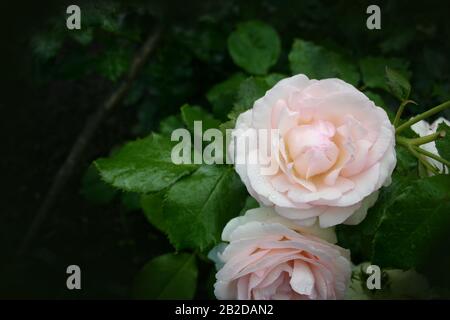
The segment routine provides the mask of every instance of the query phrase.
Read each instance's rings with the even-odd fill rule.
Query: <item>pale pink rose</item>
[[[442,117],[440,117],[430,125],[427,121],[422,120],[412,125],[411,129],[415,132],[421,137],[435,133],[440,123],[444,123],[450,126],[450,121],[449,121]],[[440,173],[445,173],[445,174],[449,173],[449,168],[440,162],[429,157],[425,157],[427,161],[437,168]],[[430,142],[419,146],[423,149],[436,155],[440,156],[436,147],[435,141]],[[429,171],[428,174],[433,175],[431,171]]]
[[[329,240],[335,240],[334,230],[328,229],[301,227],[278,215],[270,208],[262,208],[249,210],[244,216],[233,219],[228,223],[223,232],[222,239],[229,243],[218,256],[223,265],[216,275],[215,294],[218,299],[260,300],[265,299],[343,299],[349,284],[351,273],[351,265],[348,251],[317,237],[322,236]]]
[[[232,135],[236,144],[230,143],[229,152],[237,158],[253,156],[261,151],[264,140],[258,139],[258,132],[274,129],[278,129],[277,134],[269,134],[270,144],[274,151],[257,163],[250,161],[243,162],[236,161],[235,168],[251,195],[263,206],[273,206],[277,213],[304,225],[312,225],[318,219],[321,227],[328,227],[342,223],[357,224],[363,220],[369,207],[373,205],[377,198],[377,189],[389,184],[392,172],[396,164],[395,143],[395,131],[385,111],[376,105],[366,96],[350,84],[338,79],[310,80],[304,75],[297,75],[280,81],[261,98],[254,103],[253,108],[241,114],[238,118]],[[239,148],[239,139],[251,132],[250,139],[257,139],[244,148]],[[277,164],[277,170],[269,174],[262,169],[268,161]]]

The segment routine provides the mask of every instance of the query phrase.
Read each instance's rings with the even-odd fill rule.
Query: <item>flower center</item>
[[[339,154],[339,149],[332,140],[336,131],[334,126],[331,122],[319,120],[309,124],[299,125],[290,129],[287,133],[285,139],[286,147],[293,162],[294,169],[299,176],[304,179],[308,179],[316,175],[324,173],[330,169],[335,163]]]

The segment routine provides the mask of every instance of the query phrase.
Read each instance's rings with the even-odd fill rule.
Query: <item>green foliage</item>
[[[161,120],[159,126],[159,132],[164,135],[170,136],[173,130],[184,127],[184,123],[180,115],[171,115]]]
[[[217,25],[212,17],[203,17],[194,28],[180,30],[180,40],[192,53],[196,58],[205,63],[217,64],[222,63],[226,54],[226,41],[225,41],[227,34]]]
[[[121,48],[112,50],[105,53],[105,56],[101,58],[98,64],[98,72],[102,75],[108,79],[112,81],[116,81],[128,70],[131,59],[131,53]]]
[[[275,29],[271,26],[259,21],[249,21],[238,25],[236,30],[229,35],[228,42],[228,50],[235,64],[252,74],[259,75],[263,75],[267,73],[270,67],[272,67],[277,61],[280,54],[281,46],[281,41]]]
[[[237,95],[237,97],[232,110],[229,115],[229,118],[234,120],[243,112],[251,108],[256,100],[263,96],[270,87],[269,82],[273,79],[269,76],[267,77],[250,77],[243,81],[240,86]]]
[[[359,63],[361,71],[363,81],[366,86],[370,88],[376,88],[381,89],[388,90],[385,75],[386,71],[386,67],[394,70],[405,79],[409,79],[412,74],[408,71],[409,63],[403,60],[396,58],[368,57],[365,58],[361,59]]]
[[[191,106],[186,104],[181,107],[181,116],[184,123],[189,130],[194,131],[194,121],[201,121],[202,125],[202,131],[212,128],[218,128],[220,124],[220,121],[216,119],[210,114],[205,110],[200,107],[196,106]]]
[[[103,181],[101,179],[98,172],[94,166],[90,165],[84,174],[82,179],[81,186],[81,193],[85,199],[92,203],[101,205],[108,203],[115,197],[118,192],[118,190],[109,185]]]
[[[449,161],[450,161],[450,127],[444,122],[443,122],[438,125],[437,132],[444,131],[445,133],[444,137],[436,140],[436,147],[440,156]]]
[[[386,213],[386,211],[394,200],[399,196],[405,186],[409,184],[411,180],[400,175],[395,175],[391,184],[387,187],[385,187],[380,190],[378,199],[374,206],[368,210],[366,218],[359,224],[355,226],[351,225],[338,225],[336,229],[339,244],[344,247],[350,249],[352,254],[352,261],[355,263],[366,261],[370,261],[372,254],[373,239],[376,234],[380,224]],[[415,166],[418,164],[415,161]]]
[[[177,250],[185,249],[206,250],[219,241],[222,230],[226,223],[232,218],[238,215],[244,204],[246,196],[245,188],[232,167],[226,166],[216,166],[206,165],[200,167],[197,171],[172,186],[167,192],[163,206],[164,226],[171,242]]]
[[[312,79],[319,79],[336,77],[344,80],[354,85],[357,85],[359,81],[359,74],[356,66],[348,59],[342,55],[311,42],[300,39],[296,39],[293,44],[292,50],[289,54],[289,60],[292,73],[297,74],[302,73]]]
[[[132,192],[123,192],[121,195],[121,203],[126,211],[133,211],[141,209],[140,200],[140,196],[138,193]]]
[[[423,178],[404,188],[386,210],[375,236],[373,246],[373,262],[382,266],[396,267],[404,269],[420,267],[425,263],[424,259],[429,251],[433,241],[441,236],[450,226],[450,179],[444,174],[431,177]]]
[[[36,56],[44,60],[47,60],[56,56],[62,45],[62,41],[60,37],[53,33],[47,34],[39,34],[34,37],[31,41],[31,46],[33,51]]]
[[[166,189],[158,192],[147,194],[142,195],[140,202],[145,215],[149,222],[161,231],[165,231],[167,229],[166,225],[166,221],[165,217],[163,213],[163,206],[166,193]]]
[[[119,151],[111,157],[97,160],[95,162],[103,180],[122,190],[145,193],[150,192],[159,191],[171,185],[182,177],[189,174],[196,169],[197,165],[175,165],[171,159],[171,151],[174,143],[162,136],[154,134],[146,138],[141,139],[128,143]]]
[[[94,35],[94,31],[92,27],[86,27],[88,28],[83,28],[79,30],[73,30],[70,34],[74,40],[83,46],[87,46],[88,45],[92,42]]]
[[[397,98],[401,101],[404,101],[408,99],[411,91],[411,86],[409,82],[403,75],[396,71],[386,66],[386,71],[387,85],[390,92]]]
[[[185,253],[174,254],[170,253],[154,258],[145,265],[137,275],[134,282],[133,293],[133,297],[137,299],[192,299],[195,293],[198,274],[195,256],[191,254]]]
[[[405,188],[409,186],[419,178],[418,173],[418,160],[406,149],[400,146],[396,148],[397,165],[392,177],[392,182],[389,186],[384,187],[380,190],[378,199],[373,207],[369,209],[366,218],[359,224],[355,226],[348,225],[339,225],[336,229],[339,244],[346,248],[350,249],[352,253],[352,261],[356,263],[371,260],[373,253],[373,244],[374,238],[378,231],[379,226],[388,213],[393,202],[401,195]]]
[[[215,114],[224,119],[228,113],[231,109],[236,98],[238,90],[241,84],[245,80],[245,76],[241,73],[236,73],[229,78],[222,82],[215,85],[208,91],[206,96],[208,100],[212,105],[214,114]]]

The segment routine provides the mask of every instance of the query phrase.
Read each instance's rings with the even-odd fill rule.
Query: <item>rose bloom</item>
[[[412,125],[411,129],[415,132],[421,137],[432,134],[436,132],[439,124],[444,123],[450,126],[450,121],[449,121],[442,117],[440,117],[430,125],[427,121],[422,120]],[[427,161],[435,167],[437,168],[440,173],[449,173],[449,168],[440,162],[431,158],[426,157]],[[436,155],[440,156],[436,147],[435,141],[430,142],[419,146],[423,149]],[[432,175],[432,172],[428,172],[429,175]]]
[[[304,75],[297,75],[280,81],[261,98],[254,103],[253,108],[241,114],[238,118],[232,136],[236,144],[230,143],[229,151],[235,159],[254,156],[259,153],[260,161],[235,161],[235,168],[250,193],[262,206],[273,206],[278,214],[304,225],[313,225],[318,219],[321,227],[328,227],[342,223],[356,224],[363,220],[369,207],[376,201],[379,188],[390,183],[390,177],[396,164],[395,143],[395,131],[385,111],[376,105],[366,96],[350,84],[338,79],[310,80]],[[250,143],[244,148],[240,147],[239,139],[250,132],[256,133],[248,139],[257,139],[257,143]],[[267,161],[277,164],[277,169],[270,173],[263,173],[262,169]],[[268,134],[268,140],[258,139],[257,132],[278,129],[277,134]],[[273,151],[269,154],[261,152],[261,141],[270,145]]]
[[[315,227],[301,227],[291,221],[276,214],[272,208],[263,208],[251,209],[243,216],[232,219],[223,230],[222,239],[229,242],[223,252],[218,254],[219,260],[223,265],[216,275],[215,294],[218,299],[260,300],[265,299],[280,299],[285,300],[296,299],[343,299],[349,284],[351,273],[351,267],[349,251],[323,240],[322,238],[335,242],[336,238],[332,228],[326,229]]]

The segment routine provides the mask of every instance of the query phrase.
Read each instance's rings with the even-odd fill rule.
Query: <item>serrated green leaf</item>
[[[169,239],[178,251],[186,248],[203,251],[218,242],[223,228],[230,219],[238,215],[244,203],[247,194],[244,186],[231,166],[220,166],[204,165],[191,175],[179,181],[168,190],[163,210],[167,232]]]
[[[441,131],[445,131],[445,136],[436,140],[436,147],[440,156],[445,159],[449,161],[450,161],[450,126],[449,126],[444,122],[443,122],[438,125],[437,132]]]
[[[226,116],[233,106],[237,95],[240,84],[245,80],[245,76],[241,73],[237,73],[232,76],[226,80],[213,86],[208,92],[206,96],[208,101],[211,103],[213,110],[214,114],[222,118]]]
[[[408,70],[409,66],[409,62],[396,58],[368,57],[361,59],[359,64],[361,71],[363,81],[365,85],[370,88],[377,88],[381,89],[388,90],[385,75],[385,71],[386,67],[397,70],[398,73],[408,80],[412,74]]]
[[[193,299],[196,289],[196,284],[198,275],[198,271],[194,255],[185,253],[176,254],[170,253],[154,258],[144,266],[135,278],[133,289],[133,297],[137,299],[156,299],[160,300],[171,299]]]
[[[408,80],[401,74],[395,70],[388,67],[387,66],[385,70],[387,81],[387,85],[390,92],[397,98],[401,101],[404,101],[408,99],[411,91],[411,86]]]
[[[269,25],[259,21],[249,21],[238,25],[237,29],[231,33],[228,39],[228,50],[235,64],[252,74],[261,75],[266,74],[271,66],[272,66],[277,62],[281,49],[281,41],[275,29]]]
[[[310,78],[315,79],[319,79],[336,77],[344,80],[354,85],[357,85],[359,81],[359,74],[356,66],[351,61],[340,54],[332,51],[308,41],[296,39],[293,44],[292,50],[289,54],[289,59],[291,70],[293,74],[304,74]]]
[[[94,165],[90,165],[84,174],[82,179],[81,186],[81,192],[82,196],[90,202],[96,204],[106,204],[112,201],[116,194],[117,194],[118,190],[112,187],[103,181],[102,181],[98,172]]]
[[[434,240],[442,236],[450,227],[450,179],[445,174],[421,179],[406,187],[393,203],[388,206],[375,236],[373,244],[373,255],[372,262],[381,266],[406,269],[417,268],[422,266]]]
[[[96,160],[95,163],[104,181],[120,189],[127,191],[143,193],[159,191],[171,185],[182,177],[189,174],[198,167],[195,165],[177,165],[172,162],[171,157],[171,153],[172,147],[177,143],[171,142],[169,138],[154,134],[145,138],[134,141],[127,144],[111,157]]]
[[[216,119],[209,113],[205,110],[200,107],[196,106],[191,106],[186,104],[181,107],[181,115],[182,119],[186,126],[190,131],[194,130],[194,121],[202,121],[202,130],[204,131],[211,128],[218,128],[220,124],[220,121]]]

